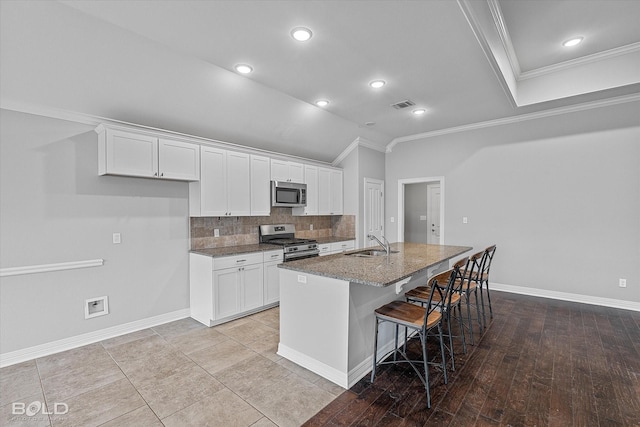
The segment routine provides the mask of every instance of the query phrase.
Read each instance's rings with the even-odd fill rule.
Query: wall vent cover
[[[404,100],[391,105],[393,108],[398,109],[403,109],[411,106],[415,106],[416,105],[413,101],[409,100]]]

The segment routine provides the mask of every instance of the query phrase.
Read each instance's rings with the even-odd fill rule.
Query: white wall
[[[0,234],[0,267],[5,268],[103,258],[105,266],[66,271],[3,277],[0,283],[0,353],[6,353],[188,308],[189,304],[188,271],[188,183],[97,175],[97,135],[90,126],[0,109]],[[84,320],[84,299],[109,296],[110,315]],[[122,244],[112,245],[113,232],[121,232]]]
[[[502,284],[626,301],[640,302],[640,103],[634,102],[478,130],[451,134],[397,145],[386,157],[387,229],[391,241],[397,240],[397,224],[390,223],[389,217],[398,215],[397,181],[401,179],[434,176],[445,176],[445,244],[473,246],[477,251],[495,242],[498,247],[492,271],[492,281]],[[618,278],[627,278],[627,289],[618,287]],[[463,215],[469,218],[468,224],[461,223]]]

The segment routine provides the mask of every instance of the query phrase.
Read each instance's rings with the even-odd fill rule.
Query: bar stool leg
[[[471,345],[474,345],[473,328],[472,320],[471,316],[470,299],[470,292],[466,291],[468,292],[465,292],[465,297],[467,309],[468,324],[470,333],[470,341]]]
[[[427,408],[429,409],[431,408],[431,404],[429,380],[428,362],[426,342],[426,337],[420,331],[419,334],[422,346],[423,358],[423,362],[425,377],[425,383],[427,402]]]
[[[371,378],[371,384],[372,382],[373,384],[376,371],[377,361],[377,351],[378,333],[378,329],[379,321],[377,317],[376,318],[375,330],[374,335],[374,345],[373,360],[373,364]]]
[[[462,319],[462,315],[461,304],[457,305],[458,312],[459,326],[461,334],[463,346],[463,350],[464,354],[467,354],[466,342],[465,335],[464,327],[464,323]]]

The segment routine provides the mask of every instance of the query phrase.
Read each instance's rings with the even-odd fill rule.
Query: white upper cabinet
[[[330,174],[330,215],[343,215],[343,171],[339,170],[333,169]]]
[[[331,201],[331,170],[326,168],[319,168],[318,175],[318,215],[330,215]]]
[[[201,178],[199,182],[190,183],[189,194],[190,216],[247,216],[251,215],[250,206],[251,202],[250,195],[251,188],[250,177],[250,163],[249,154],[229,151],[213,147],[201,146]]]
[[[340,169],[318,168],[318,215],[342,215],[343,211],[343,173]]]
[[[304,182],[307,186],[307,205],[304,207],[292,208],[292,215],[318,215],[318,167],[310,165],[304,165]]]
[[[168,179],[194,181],[199,180],[200,172],[200,160],[199,162],[200,149],[199,145],[184,142],[165,139],[158,139],[158,161],[160,177]]]
[[[272,159],[271,162],[271,180],[278,181],[304,183],[304,171],[303,164],[294,162]]]
[[[256,155],[250,155],[251,181],[251,190],[250,188],[251,199],[250,208],[252,216],[269,216],[271,208],[270,189],[270,158]]]
[[[99,175],[117,175],[191,181],[198,181],[200,173],[199,146],[191,143],[158,138],[150,135],[108,128],[101,126],[96,129],[98,133],[98,153]]]

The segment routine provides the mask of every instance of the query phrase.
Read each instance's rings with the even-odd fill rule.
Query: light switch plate
[[[113,233],[112,239],[114,245],[115,244],[120,244],[121,242],[121,234],[119,233]]]

